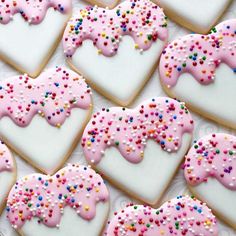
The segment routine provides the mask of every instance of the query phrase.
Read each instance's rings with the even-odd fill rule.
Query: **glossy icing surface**
[[[160,64],[159,68],[161,80],[163,84],[170,88],[176,85],[177,81],[181,74],[186,73],[190,73],[200,84],[207,85],[214,82],[215,76],[215,72],[218,66],[222,63],[227,64],[235,73],[236,63],[236,56],[235,52],[236,42],[235,40],[236,36],[236,20],[232,19],[221,23],[212,29],[212,33],[208,35],[192,34],[179,38],[170,43],[163,52],[160,60]]]
[[[105,149],[111,146],[117,147],[123,157],[127,160],[133,163],[137,163],[141,162],[144,156],[144,147],[145,149],[147,139],[151,139],[156,140],[157,144],[161,145],[162,149],[168,152],[176,152],[181,146],[183,133],[192,133],[193,129],[193,121],[191,115],[184,104],[172,99],[164,97],[158,97],[145,101],[134,109],[128,109],[120,107],[115,107],[107,109],[103,109],[99,112],[93,115],[84,132],[81,142],[85,156],[89,162],[97,164],[102,159]]]
[[[195,142],[191,149],[189,151],[186,156],[185,163],[185,178],[189,184],[195,186],[201,183],[208,181],[208,178],[215,178],[225,187],[232,190],[236,190],[236,137],[228,134],[220,133],[215,134],[207,135]]]
[[[12,156],[12,155],[6,145],[1,141],[0,142],[0,172],[7,171],[11,171],[13,170],[14,162]]]
[[[34,217],[38,217],[38,223],[43,224],[49,227],[59,227],[64,208],[68,206],[74,209],[80,217],[88,221],[94,219],[96,212],[96,204],[99,202],[106,202],[109,198],[109,193],[100,175],[88,167],[74,164],[75,165],[69,165],[62,169],[52,176],[48,176],[40,174],[32,174],[24,177],[16,182],[11,191],[8,197],[7,206],[7,217],[14,228],[19,229],[23,226],[26,221],[30,220]]]
[[[177,235],[175,236],[189,235],[196,236],[194,235],[214,236],[218,235],[218,229],[216,219],[209,208],[205,204],[194,198],[187,196],[179,196],[165,203],[158,209],[154,209],[148,206],[138,205],[131,205],[117,213],[117,211],[108,226],[106,235],[111,236],[138,236],[142,235],[149,236],[160,236],[164,235],[166,236]]]
[[[60,67],[56,67],[43,72],[36,80],[32,79],[26,75],[16,76],[0,82],[0,119],[5,116],[9,116],[17,125],[24,127],[28,125],[37,113],[46,119],[50,125],[59,127],[63,124],[65,120],[70,114],[73,108],[89,109],[91,102],[91,91],[81,76],[70,70]]]
[[[153,43],[159,38],[163,41],[166,41],[168,35],[166,26],[167,26],[166,18],[161,8],[160,8],[155,4],[148,0],[127,0],[111,10],[102,8],[96,6],[83,9],[68,22],[63,39],[64,52],[67,57],[72,57],[77,48],[81,46],[84,40],[92,40],[94,45],[98,48],[98,53],[107,56],[112,56],[117,53],[120,41],[122,40],[122,36],[127,35],[131,36],[134,40],[136,49],[145,50],[149,49]]]
[[[44,18],[47,12],[48,8],[52,7],[53,8],[58,11],[64,14],[69,12],[72,8],[71,0],[19,0],[2,0],[0,3],[0,23],[5,24],[6,24],[11,21],[14,15],[18,13],[28,22],[31,24],[39,24]]]

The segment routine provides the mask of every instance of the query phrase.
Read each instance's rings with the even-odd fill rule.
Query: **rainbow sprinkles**
[[[2,0],[4,1],[0,1],[0,23],[5,24],[9,23],[13,18],[14,15],[20,13],[25,20],[26,21],[31,24],[37,24],[41,23],[45,16],[47,12],[48,8],[52,7],[53,9],[62,13],[63,14],[65,14],[71,11],[72,7],[71,1],[69,0],[42,0],[38,1],[30,0],[31,1],[25,0]]]
[[[145,101],[134,109],[128,109],[120,107],[115,107],[108,109],[105,108],[93,115],[84,132],[81,142],[85,156],[90,163],[95,164],[100,162],[105,152],[105,149],[113,146],[117,148],[125,159],[133,163],[137,163],[141,162],[144,156],[144,149],[148,139],[154,139],[166,152],[176,152],[181,146],[183,133],[192,133],[194,125],[191,115],[184,104],[173,99],[162,97],[158,97]]]
[[[26,176],[19,180],[17,182],[13,187],[8,197],[7,206],[7,217],[12,225],[16,229],[20,229],[26,222],[34,217],[39,218],[38,223],[43,224],[49,227],[59,227],[64,208],[68,206],[75,210],[79,216],[88,221],[92,220],[96,214],[96,204],[100,202],[107,202],[109,199],[109,193],[100,175],[88,167],[80,165],[74,164],[66,167],[57,172],[54,176],[48,176],[40,174],[33,174]]]
[[[161,79],[164,85],[170,88],[175,86],[180,75],[184,73],[190,73],[200,84],[207,85],[214,82],[215,76],[215,72],[221,63],[227,64],[236,73],[236,55],[235,51],[236,45],[236,19],[232,19],[221,23],[215,27],[209,35],[192,34],[178,38],[168,45],[161,56],[159,68]]]
[[[236,137],[228,134],[220,133],[208,135],[195,142],[193,146],[190,150],[186,156],[185,163],[185,177],[188,183],[192,186],[196,186],[200,184],[208,181],[208,178],[216,178],[222,185],[228,189],[235,191],[236,189]]]
[[[0,82],[0,119],[5,116],[7,116],[11,118],[13,122],[19,126],[24,127],[28,125],[36,114],[38,114],[46,119],[49,124],[53,126],[59,127],[63,124],[67,117],[69,117],[73,108],[89,109],[91,105],[91,90],[85,82],[83,78],[74,72],[65,68],[59,67],[49,69],[44,72],[35,80],[26,75],[16,76]]]
[[[88,7],[83,9],[69,21],[63,37],[63,44],[65,55],[70,58],[75,52],[77,48],[81,46],[84,40],[92,40],[94,45],[98,48],[98,53],[109,57],[114,55],[117,53],[120,41],[122,40],[122,36],[127,35],[131,36],[134,40],[136,49],[144,50],[148,50],[155,41],[159,38],[164,42],[167,38],[168,34],[166,26],[167,26],[167,21],[162,9],[155,4],[148,0],[127,0],[111,10],[97,7],[98,6]]]

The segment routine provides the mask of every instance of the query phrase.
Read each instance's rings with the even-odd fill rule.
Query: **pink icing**
[[[98,6],[88,7],[84,8],[68,22],[63,39],[63,45],[66,56],[69,57],[73,56],[76,49],[82,45],[83,41],[88,39],[93,41],[94,45],[98,48],[99,52],[106,56],[112,56],[116,54],[123,35],[128,35],[134,38],[135,44],[135,48],[139,48],[142,50],[148,50],[151,46],[152,42],[156,41],[158,37],[162,40],[167,40],[168,33],[166,28],[167,24],[165,15],[164,15],[163,10],[149,0],[127,0],[111,10],[97,7]]]
[[[82,78],[82,77],[72,71],[65,68],[57,67],[55,68],[49,69],[41,74],[37,79],[32,79],[26,75],[16,76],[0,82],[0,119],[5,116],[9,116],[17,125],[24,127],[30,123],[35,114],[39,114],[44,117],[48,122],[51,125],[59,127],[63,124],[65,120],[70,114],[73,108],[89,109],[91,102],[91,90]]]
[[[162,82],[169,87],[175,86],[180,75],[184,73],[190,73],[200,83],[206,85],[213,82],[215,78],[215,72],[218,66],[222,63],[226,64],[236,72],[236,56],[235,51],[236,41],[236,19],[229,20],[222,23],[213,28],[211,34],[207,35],[191,34],[175,40],[166,47],[161,57],[159,69]]]
[[[201,235],[208,236],[218,236],[218,228],[216,219],[209,208],[203,203],[193,197],[185,196],[179,196],[165,203],[158,209],[154,209],[148,206],[138,205],[132,205],[117,213],[108,225],[106,235],[111,236],[169,236],[173,235],[178,236],[197,236]]]
[[[205,136],[199,140],[195,142],[192,148],[191,148],[186,156],[185,165],[185,177],[187,181],[190,185],[197,185],[203,182],[207,182],[208,177],[216,178],[219,182],[227,188],[232,190],[236,190],[236,137],[228,134],[220,133]]]
[[[72,8],[71,0],[1,0],[0,3],[0,23],[5,24],[12,20],[13,16],[18,13],[20,13],[25,20],[30,23],[35,24],[39,24],[44,18],[47,12],[48,8],[52,7],[53,8],[58,11],[64,14],[70,12]]]
[[[54,176],[48,176],[40,174],[33,174],[20,179],[13,187],[8,197],[7,206],[7,217],[14,228],[20,229],[28,219],[29,221],[34,217],[40,218],[38,222],[50,227],[58,227],[63,213],[63,209],[67,206],[72,208],[85,220],[92,220],[96,214],[96,204],[99,202],[107,202],[109,199],[109,193],[100,175],[88,167],[74,164],[66,167],[57,172]]]
[[[123,157],[127,160],[134,163],[138,163],[142,160],[147,139],[154,139],[165,151],[172,152],[177,151],[181,145],[182,135],[186,132],[192,133],[193,129],[193,121],[191,115],[184,105],[184,104],[172,99],[164,97],[159,97],[157,98],[149,99],[138,106],[133,110],[120,107],[115,107],[108,109],[102,109],[99,113],[94,114],[84,131],[82,139],[82,145],[85,156],[90,163],[97,163],[101,160],[106,148],[113,146],[117,147]]]
[[[0,172],[7,171],[12,171],[13,169],[14,163],[11,152],[9,150],[5,144],[1,141],[0,142]]]

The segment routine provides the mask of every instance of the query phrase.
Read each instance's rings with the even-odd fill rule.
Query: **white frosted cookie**
[[[33,77],[37,76],[47,62],[54,50],[57,46],[63,31],[72,11],[72,5],[71,0],[42,0],[38,1],[30,0],[31,1],[23,0],[5,0],[0,2],[0,58],[24,73],[26,73]]]
[[[161,82],[166,92],[171,96],[186,102],[186,104],[200,114],[232,128],[236,128],[236,106],[232,105],[236,98],[236,92],[235,94],[236,83],[236,20],[232,19],[221,23],[215,27],[209,35],[190,34],[179,38],[170,43],[163,52],[160,61],[159,69]]]
[[[107,97],[117,103],[124,106],[130,104],[150,77],[156,66],[168,36],[166,18],[161,8],[148,0],[127,0],[111,10],[95,7],[89,7],[82,9],[71,18],[64,33],[63,42],[64,52],[70,66],[77,71],[83,74],[90,85]]]
[[[74,236],[98,236],[102,230],[109,212],[109,195],[108,190],[104,183],[102,178],[95,171],[88,167],[76,164],[72,164],[62,169],[52,176],[48,176],[36,173],[24,177],[17,181],[10,192],[7,202],[7,217],[12,226],[23,236],[40,236],[44,235],[57,236],[63,236],[67,235]]]
[[[236,195],[236,137],[228,134],[220,133],[216,133],[205,136],[194,142],[192,147],[187,154],[185,162],[185,177],[188,185],[194,194],[207,203],[218,216],[223,220],[234,227],[236,230],[236,207],[235,203]]]
[[[35,167],[48,174],[53,173],[63,165],[77,144],[84,127],[90,116],[92,108],[91,93],[90,89],[81,76],[72,71],[62,67],[57,67],[46,70],[37,79],[33,79],[25,75],[16,76],[0,82],[0,137],[22,157]]]
[[[173,236],[171,235],[180,236],[218,236],[219,234],[218,223],[215,217],[205,203],[201,202],[194,197],[184,196],[179,196],[172,199],[163,204],[160,208],[156,209],[143,205],[135,205],[131,204],[122,210],[114,213],[114,217],[108,224],[105,234],[107,236]]]
[[[15,182],[17,174],[16,164],[14,159],[10,151],[5,144],[1,141],[0,142],[0,214],[1,214],[5,206],[7,196],[12,186]]]
[[[155,0],[156,3],[163,7],[165,12],[170,18],[178,23],[183,26],[195,32],[202,33],[208,33],[212,26],[214,26],[217,22],[217,21],[222,15],[232,1],[233,0],[190,0],[192,1],[186,0]]]
[[[193,121],[191,115],[184,105],[184,104],[172,99],[163,97],[158,97],[148,100],[142,103],[134,109],[128,109],[120,107],[105,108],[94,114],[85,129],[82,137],[81,142],[86,160],[112,182],[127,193],[147,203],[154,205],[158,202],[174,176],[188,149],[190,144],[193,130]]]

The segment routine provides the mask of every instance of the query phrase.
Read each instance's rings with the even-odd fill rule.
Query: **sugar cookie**
[[[209,208],[203,203],[193,197],[185,196],[179,196],[165,203],[158,209],[154,209],[148,206],[138,205],[131,205],[117,213],[116,212],[114,217],[109,224],[107,228],[107,233],[104,235],[113,236],[138,236],[142,235],[149,236],[168,236],[172,235],[179,236],[194,236],[198,235],[207,236],[218,236],[218,227],[216,219]]]
[[[82,137],[81,142],[85,156],[88,162],[101,172],[110,180],[120,187],[126,192],[139,199],[150,204],[156,204],[172,179],[190,145],[193,129],[193,121],[191,116],[184,104],[172,99],[163,97],[157,97],[146,101],[133,109],[129,109],[118,107],[103,109],[99,112],[95,113],[85,129]]]
[[[17,172],[16,168],[16,164],[14,159],[10,151],[5,144],[1,141],[0,142],[0,215],[5,206],[5,201],[9,191],[11,191],[10,190],[16,179]]]
[[[42,171],[49,174],[53,173],[64,164],[65,161],[69,156],[79,139],[86,122],[89,119],[92,107],[91,94],[90,89],[81,76],[70,70],[60,67],[57,67],[46,70],[35,81],[26,75],[22,75],[13,77],[0,82],[0,137],[11,147],[31,164]]]
[[[160,55],[167,39],[168,34],[166,18],[161,8],[148,0],[127,0],[111,10],[95,7],[89,7],[82,9],[70,19],[64,34],[63,41],[64,52],[70,66],[77,71],[83,74],[87,80],[94,88],[113,101],[124,106],[130,104],[147,81],[155,68]]]
[[[40,174],[32,174],[24,177],[17,181],[13,187],[8,197],[7,204],[7,217],[12,225],[21,235],[28,236],[33,235],[38,236],[42,235],[59,236],[69,235],[74,236],[97,236],[102,229],[108,215],[109,209],[109,195],[108,190],[101,177],[95,171],[88,167],[76,164],[70,165],[62,169],[52,176],[48,176]]]
[[[186,0],[155,0],[160,6],[164,8],[164,10],[169,17],[181,25],[188,28],[192,31],[200,33],[208,33],[212,27],[216,24],[218,19],[219,19],[230,4],[233,0],[190,0],[192,1]]]
[[[36,77],[47,62],[57,45],[67,22],[71,15],[72,7],[71,0],[43,0],[37,1],[31,0],[29,1],[25,0],[5,0],[0,2],[0,57],[11,65],[24,73],[26,73],[33,77]]]
[[[213,29],[211,34],[207,35],[191,34],[177,39],[168,45],[161,56],[159,69],[160,73],[160,78],[164,88],[169,95],[186,102],[188,106],[203,115],[218,122],[231,127],[236,128],[236,107],[231,104],[236,98],[235,88],[236,88],[235,70],[236,66],[236,19],[231,19],[220,24]]]
[[[204,201],[224,220],[236,228],[236,208],[235,204],[236,192],[236,137],[228,134],[220,133],[216,133],[205,136],[194,143],[192,148],[191,148],[186,156],[185,165],[185,177],[190,188],[197,196]]]

